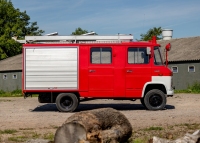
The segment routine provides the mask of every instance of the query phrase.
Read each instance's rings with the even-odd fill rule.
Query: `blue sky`
[[[76,28],[80,27],[85,30],[91,31],[95,31],[98,35],[114,35],[118,33],[125,34],[133,34],[135,39],[140,39],[140,34],[145,33],[151,28],[156,27],[161,27],[164,29],[173,29],[173,38],[191,37],[196,36],[200,36],[200,0],[12,0],[14,7],[18,8],[22,11],[26,10],[28,15],[31,17],[31,22],[37,21],[40,29],[45,30],[45,34],[54,32],[58,32],[60,36],[61,35],[70,35]]]

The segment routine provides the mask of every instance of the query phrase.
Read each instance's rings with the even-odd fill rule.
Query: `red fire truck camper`
[[[26,42],[23,46],[23,92],[25,97],[34,94],[39,94],[38,99],[42,103],[55,103],[59,111],[66,112],[71,112],[75,110],[81,101],[80,99],[85,98],[94,99],[98,98],[121,99],[140,99],[142,104],[149,110],[160,110],[164,108],[166,104],[166,96],[173,96],[174,92],[172,85],[172,71],[164,65],[161,56],[160,49],[160,45],[156,43],[156,39],[153,37],[151,41],[145,42],[132,42],[133,36],[131,35],[103,36],[94,35],[90,36],[87,36],[26,36]],[[170,44],[165,47],[167,52],[170,48]]]

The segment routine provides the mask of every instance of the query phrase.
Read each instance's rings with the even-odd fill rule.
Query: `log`
[[[132,127],[130,123],[126,117],[123,114],[116,110],[111,108],[103,108],[99,109],[95,109],[93,110],[76,113],[69,117],[62,126],[58,128],[55,134],[54,141],[56,143],[111,143],[124,142],[128,140],[132,134]]]
[[[152,137],[154,138],[150,140],[149,143],[200,143],[200,130],[198,130],[192,134],[187,133],[186,135],[185,133],[185,136],[176,140],[172,140],[174,141],[164,139],[157,137]]]

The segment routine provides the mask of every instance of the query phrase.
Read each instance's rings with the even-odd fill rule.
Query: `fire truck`
[[[160,47],[155,37],[152,37],[152,40],[143,42],[141,41],[133,41],[133,35],[118,35],[110,36],[88,35],[72,36],[25,36],[26,43],[23,46],[23,55],[22,90],[25,97],[27,97],[33,94],[38,94],[38,101],[41,103],[55,103],[59,111],[64,112],[73,112],[78,107],[79,103],[85,99],[100,99],[133,100],[140,99],[142,105],[149,110],[161,110],[165,108],[166,104],[166,97],[173,96],[174,92],[172,81],[172,71],[167,66],[167,53],[171,47],[170,43],[166,45],[165,49],[166,53],[166,61],[163,61],[161,54]]]

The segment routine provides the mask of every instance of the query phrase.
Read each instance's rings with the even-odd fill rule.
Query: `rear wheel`
[[[76,95],[72,93],[62,93],[58,95],[56,99],[56,105],[59,111],[62,112],[73,112],[77,107],[79,103],[79,101]]]
[[[152,110],[162,110],[166,105],[166,97],[164,93],[160,90],[156,89],[152,89],[154,90],[150,90],[149,93],[148,91],[144,98],[144,103],[147,109]]]

